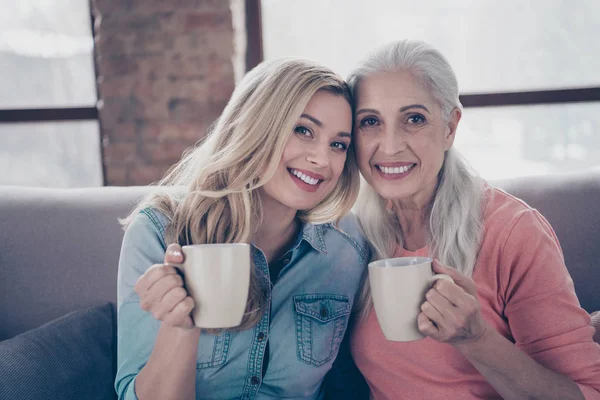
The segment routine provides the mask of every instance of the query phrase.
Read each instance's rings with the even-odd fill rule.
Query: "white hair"
[[[446,152],[443,164],[438,176],[438,182],[432,205],[428,211],[429,227],[428,245],[430,256],[468,276],[472,276],[483,233],[482,201],[483,197],[483,180],[475,174],[456,149],[451,148]],[[391,43],[375,51],[349,76],[348,83],[354,96],[362,78],[378,72],[408,71],[427,88],[440,105],[443,118],[448,122],[452,111],[456,108],[463,109],[459,99],[457,79],[451,67],[443,55],[432,47],[421,41],[404,40]],[[403,246],[402,232],[397,216],[388,208],[388,201],[381,196],[369,185],[363,182],[357,202],[354,209],[372,246],[372,260],[393,257],[397,245]],[[372,304],[368,280],[365,279],[361,303],[365,313],[370,311]]]

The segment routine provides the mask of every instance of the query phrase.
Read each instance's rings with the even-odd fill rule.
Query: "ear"
[[[446,135],[444,139],[445,141],[445,151],[449,150],[452,146],[455,138],[458,124],[462,116],[461,110],[457,107],[455,107],[450,114],[448,123],[446,131]]]

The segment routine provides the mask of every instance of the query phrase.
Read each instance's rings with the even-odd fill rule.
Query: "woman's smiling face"
[[[351,106],[343,96],[324,90],[319,90],[311,98],[298,121],[284,150],[277,172],[261,189],[264,201],[272,200],[288,208],[295,210],[307,210],[313,208],[326,198],[334,189],[343,171],[346,160],[347,151],[351,143],[352,119]]]
[[[460,110],[454,109],[449,118],[444,118],[440,105],[427,88],[420,83],[412,74],[406,71],[376,73],[361,79],[356,90],[355,138],[357,157],[360,170],[366,181],[384,198],[404,202],[423,204],[427,203],[433,195],[438,181],[438,176],[443,164],[445,152],[452,146],[457,125],[461,115]]]

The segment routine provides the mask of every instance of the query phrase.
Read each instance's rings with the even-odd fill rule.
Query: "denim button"
[[[260,382],[260,378],[256,376],[253,376],[251,379],[251,383],[254,385],[258,385]]]
[[[326,318],[328,316],[328,312],[327,308],[323,307],[322,307],[320,311],[320,313],[321,317]]]
[[[266,335],[262,332],[260,332],[257,337],[258,341],[260,342],[264,340],[265,336]]]

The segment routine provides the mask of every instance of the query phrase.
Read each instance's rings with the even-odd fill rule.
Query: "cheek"
[[[368,164],[371,157],[372,150],[371,149],[372,146],[369,140],[361,139],[355,142],[355,150],[357,162],[361,167]]]
[[[347,156],[343,155],[337,155],[331,160],[332,170],[335,179],[333,183],[335,184],[343,172],[347,158]]]
[[[421,152],[424,156],[421,162],[429,169],[436,173],[440,170],[443,163],[445,152],[443,146],[439,143],[434,143],[430,142],[425,146],[423,147]]]

